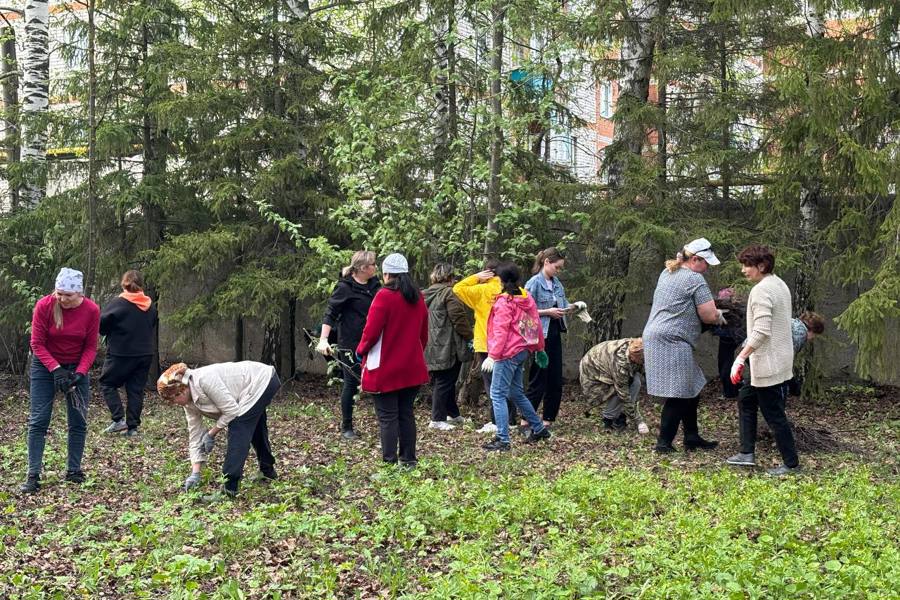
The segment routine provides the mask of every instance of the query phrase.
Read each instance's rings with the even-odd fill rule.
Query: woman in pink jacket
[[[509,416],[506,403],[507,397],[516,404],[532,430],[525,443],[535,443],[549,438],[551,434],[535,411],[523,389],[524,365],[530,351],[536,351],[536,363],[543,366],[547,364],[542,327],[535,302],[520,286],[521,272],[517,266],[508,262],[497,269],[496,274],[500,279],[502,290],[495,300],[488,319],[487,336],[488,356],[482,366],[482,370],[493,371],[490,393],[497,429],[497,436],[482,447],[489,451],[506,451],[510,450],[509,427]]]

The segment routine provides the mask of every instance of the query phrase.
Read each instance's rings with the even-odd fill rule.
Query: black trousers
[[[754,453],[757,434],[757,410],[761,412],[773,434],[784,464],[789,467],[796,467],[799,463],[798,456],[791,426],[785,412],[786,396],[786,387],[783,383],[774,386],[764,387],[743,386],[740,391],[738,403],[739,407],[739,420],[741,453]]]
[[[737,398],[738,394],[738,386],[731,383],[730,376],[730,372],[738,345],[733,338],[728,338],[720,337],[719,342],[717,359],[719,375],[720,380],[722,384],[722,393],[725,398]]]
[[[680,424],[683,430],[683,434],[685,442],[696,441],[700,439],[698,427],[697,413],[699,402],[699,396],[692,398],[666,398],[662,409],[658,441],[659,445],[671,445],[677,433]]]
[[[359,389],[361,374],[361,365],[357,363],[353,352],[347,350],[339,349],[339,357],[342,363],[353,366],[350,368],[341,364],[343,382],[341,396],[341,431],[353,430],[353,413],[355,402],[355,397]]]
[[[153,355],[139,356],[116,356],[108,354],[105,359],[99,380],[102,395],[110,411],[112,420],[119,421],[125,418],[128,429],[133,430],[140,426],[144,397],[144,392]],[[122,401],[117,388],[125,386],[127,401],[127,410],[123,409]]]
[[[274,474],[275,459],[272,453],[268,434],[266,409],[281,386],[278,376],[273,374],[263,394],[247,412],[231,421],[228,426],[227,446],[223,466],[223,474],[226,480],[224,486],[230,492],[237,493],[244,468],[251,444],[256,453],[260,471],[268,476]]]
[[[559,320],[551,318],[545,343],[545,348],[549,361],[547,368],[542,369],[532,362],[529,374],[528,388],[526,394],[536,411],[543,401],[543,419],[548,422],[554,422],[558,415],[561,401],[563,380],[562,375],[562,353],[561,332]]]
[[[490,390],[491,388],[493,371],[486,372],[481,370],[482,381],[487,399],[487,405],[489,409],[490,419],[492,423],[496,424],[496,420],[494,415],[493,404],[491,400]],[[507,407],[510,423],[514,423],[518,415],[518,411],[514,402],[507,398]],[[481,365],[488,356],[488,353],[475,352],[475,358],[476,364],[479,369]]]
[[[389,463],[398,463],[398,446],[399,448],[399,459],[402,464],[416,465],[416,427],[413,410],[413,404],[419,389],[419,385],[385,393],[373,395],[375,409],[379,422],[383,461]]]
[[[456,383],[459,377],[461,364],[458,360],[453,366],[447,369],[432,371],[432,421],[444,421],[449,417],[453,419],[461,415],[456,401]]]

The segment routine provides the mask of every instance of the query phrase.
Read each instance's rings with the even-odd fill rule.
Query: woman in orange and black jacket
[[[100,334],[106,336],[107,353],[99,380],[101,391],[111,414],[112,422],[104,431],[108,433],[121,433],[129,437],[137,435],[141,420],[144,390],[155,353],[155,334],[158,323],[158,312],[151,299],[144,294],[144,283],[142,274],[135,270],[128,270],[121,278],[122,293],[102,308],[99,328]],[[123,409],[118,389],[124,386],[127,398],[127,409]]]

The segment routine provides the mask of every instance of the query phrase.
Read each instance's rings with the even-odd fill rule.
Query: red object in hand
[[[732,370],[730,379],[732,384],[737,385],[741,381],[743,372],[745,367],[746,366],[742,363],[733,368]]]

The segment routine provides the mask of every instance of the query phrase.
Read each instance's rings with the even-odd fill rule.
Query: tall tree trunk
[[[87,242],[87,272],[85,288],[85,293],[89,298],[92,294],[96,278],[96,240],[97,234],[95,230],[97,223],[97,185],[98,169],[96,153],[96,133],[97,129],[96,108],[97,80],[95,57],[95,41],[96,37],[95,22],[95,8],[96,0],[87,0],[88,42],[87,54],[88,64],[88,188],[87,201],[88,205]]]
[[[46,193],[46,164],[47,128],[46,119],[49,103],[49,11],[48,0],[27,0],[25,8],[25,53],[23,63],[23,95],[21,109],[21,130],[22,158],[27,167],[25,175],[27,180],[20,190],[20,200],[33,207],[43,199]]]
[[[615,128],[608,166],[610,192],[613,197],[620,194],[625,186],[627,166],[632,161],[641,157],[646,140],[646,132],[644,124],[632,116],[647,104],[656,42],[653,23],[667,8],[666,0],[635,0],[629,13],[625,15],[626,24],[620,52],[620,75],[618,81],[619,91],[616,108]],[[603,248],[597,266],[597,274],[605,286],[599,295],[597,318],[593,333],[596,340],[616,339],[621,336],[625,283],[629,273],[630,250],[617,242],[615,230],[609,230],[600,242]]]
[[[500,178],[503,156],[502,104],[501,99],[504,34],[505,0],[499,0],[492,7],[491,85],[492,137],[490,151],[490,172],[487,199],[487,216],[484,252],[485,257],[496,256],[498,249],[498,229],[495,216],[500,212],[501,201]]]
[[[3,40],[0,50],[0,62],[2,66],[0,73],[2,80],[2,97],[4,113],[4,146],[7,156],[7,164],[11,165],[20,161],[20,151],[17,138],[19,101],[18,96],[17,55],[15,31],[14,27],[6,27],[1,33]],[[13,212],[19,207],[19,191],[14,185],[9,188],[9,207]]]
[[[799,201],[799,248],[804,257],[797,273],[794,297],[794,310],[799,313],[805,310],[813,310],[815,306],[814,294],[821,255],[821,250],[818,239],[819,225],[819,204],[820,198],[818,177],[815,172],[802,185]],[[803,13],[807,26],[807,35],[811,38],[823,38],[825,33],[825,15],[818,3],[812,0],[801,0]],[[807,153],[815,154],[815,148],[808,148]]]
[[[722,195],[723,205],[727,206],[730,199],[730,186],[731,176],[728,155],[730,149],[731,139],[731,126],[729,122],[723,127],[722,136],[723,158],[721,165]],[[720,65],[720,86],[723,100],[727,103],[729,90],[728,69],[728,57],[726,41],[726,27],[727,23],[723,22],[721,26],[719,41]]]
[[[148,250],[155,250],[161,246],[163,235],[163,214],[157,198],[153,198],[151,190],[156,188],[165,175],[167,168],[168,147],[165,133],[160,131],[155,116],[151,110],[153,91],[155,87],[151,81],[145,79],[142,83],[141,97],[142,109],[142,179],[144,195],[141,200],[142,210],[145,222],[145,245]],[[142,28],[140,52],[143,64],[148,64],[151,41],[149,26],[145,23]],[[148,378],[152,381],[159,376],[159,332],[157,327],[154,343],[154,357]],[[156,303],[158,299],[158,292],[152,280],[145,291]]]
[[[450,147],[457,135],[456,85],[454,81],[455,59],[455,45],[453,41],[456,27],[455,11],[456,5],[454,0],[446,0],[435,7],[436,13],[433,18],[435,43],[435,57],[437,70],[436,79],[436,87],[434,96],[437,116],[434,143],[434,166],[435,179],[440,179],[446,162],[450,154]]]
[[[633,157],[640,157],[645,143],[645,130],[642,123],[630,118],[628,114],[640,109],[648,100],[656,38],[653,31],[653,23],[660,14],[661,8],[665,10],[664,0],[634,0],[631,12],[625,15],[626,23],[620,54],[620,66],[621,72],[618,82],[619,91],[616,110],[617,115],[609,165],[609,186],[616,190],[624,185],[624,177],[627,164]]]

